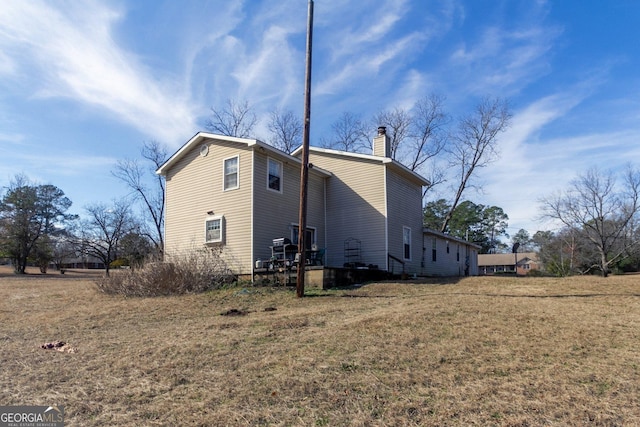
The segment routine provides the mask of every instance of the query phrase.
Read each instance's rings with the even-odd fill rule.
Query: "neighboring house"
[[[65,259],[62,265],[64,268],[71,269],[104,269],[105,267],[104,262],[96,257],[88,255],[83,255],[78,257],[72,257]],[[51,268],[55,268],[53,262],[50,266]]]
[[[411,275],[465,275],[465,260],[469,257],[470,274],[475,274],[477,247],[466,242],[422,230],[422,189],[429,181],[389,157],[389,140],[384,128],[379,128],[379,134],[374,140],[374,155],[367,155],[310,147],[307,213],[307,248],[320,255],[323,264],[328,267],[374,269]],[[238,274],[253,274],[262,261],[271,259],[274,239],[285,238],[297,244],[299,213],[301,148],[290,155],[258,140],[222,136],[200,132],[193,137],[158,169],[157,173],[166,176],[165,248],[169,256],[206,245],[220,247],[231,268]],[[443,253],[436,260],[426,259],[427,242],[437,237],[439,243],[447,241],[461,250],[461,255]]]
[[[498,273],[512,273],[516,272],[516,266],[518,275],[524,275],[533,270],[540,270],[542,266],[535,252],[525,252],[523,253],[487,254],[482,254],[478,255],[479,274],[484,275],[492,275]]]

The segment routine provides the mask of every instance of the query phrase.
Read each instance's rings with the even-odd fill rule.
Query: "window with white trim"
[[[403,256],[405,260],[411,260],[411,228],[407,227],[403,227]]]
[[[239,187],[239,157],[235,156],[224,160],[224,177],[223,190],[225,191],[235,189]]]
[[[205,220],[205,243],[219,243],[223,242],[224,236],[224,220],[223,216],[216,216],[214,217],[210,217]]]
[[[269,158],[268,163],[267,188],[274,191],[282,193],[282,186],[283,166],[282,162]]]

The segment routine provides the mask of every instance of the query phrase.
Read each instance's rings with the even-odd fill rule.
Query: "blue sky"
[[[589,167],[616,168],[640,158],[640,51],[639,44],[640,2],[633,0],[597,1],[473,0],[315,0],[311,135],[311,143],[316,145],[342,112],[349,111],[366,119],[384,108],[409,107],[418,99],[432,92],[446,97],[445,109],[455,118],[469,112],[483,95],[508,98],[514,115],[510,129],[500,136],[500,159],[481,171],[482,193],[468,192],[465,197],[477,203],[502,207],[510,218],[508,231],[549,229],[550,225],[534,221],[538,213],[537,199],[561,187]],[[0,186],[4,187],[19,172],[35,181],[57,185],[74,201],[73,211],[80,213],[85,205],[126,196],[126,189],[110,173],[119,158],[138,158],[142,142],[156,139],[173,152],[203,127],[212,107],[222,106],[227,99],[249,100],[261,120],[255,135],[266,139],[266,117],[273,108],[290,109],[302,116],[307,0],[187,1],[69,1],[5,0],[0,3]],[[442,186],[432,197],[447,196],[447,189]]]

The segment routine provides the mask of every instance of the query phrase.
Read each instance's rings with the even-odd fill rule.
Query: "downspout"
[[[385,212],[384,219],[385,223],[384,225],[385,231],[384,236],[385,234],[385,252],[388,256],[385,256],[385,270],[389,273],[389,248],[388,246],[389,242],[389,238],[388,217],[389,211],[388,206],[389,204],[387,188],[387,166],[383,163],[383,178],[384,182],[383,183],[385,198]]]
[[[324,244],[323,246],[325,250],[323,263],[326,266],[328,258],[327,252],[328,242],[328,232],[327,209],[327,186],[328,178],[323,178],[323,205],[324,203],[323,209],[324,213],[323,217],[324,221]]]
[[[251,179],[250,202],[250,253],[251,271],[252,273],[251,278],[252,284],[254,284],[255,272],[254,252],[255,248],[254,229],[254,206],[255,176],[255,169],[256,155],[255,150],[252,149],[251,164]]]

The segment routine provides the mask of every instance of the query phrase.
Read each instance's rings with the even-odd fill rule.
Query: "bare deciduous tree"
[[[366,127],[357,115],[349,112],[344,112],[336,122],[331,126],[333,132],[332,139],[323,141],[322,144],[325,148],[332,148],[344,151],[355,152],[360,152],[364,149],[371,150],[371,144]]]
[[[386,126],[386,134],[390,140],[390,151],[389,156],[395,160],[401,161],[398,158],[399,150],[403,145],[406,139],[409,135],[409,131],[412,124],[412,116],[407,110],[400,108],[395,108],[392,110],[387,110],[377,113],[372,120],[372,129],[375,129],[379,126]]]
[[[445,139],[442,131],[448,122],[448,118],[443,109],[443,105],[444,99],[437,95],[432,94],[417,102],[413,108],[412,117],[408,150],[409,157],[405,163],[410,169],[416,171],[428,161],[440,154],[445,146]]]
[[[246,100],[242,102],[238,102],[228,99],[224,107],[219,109],[211,107],[212,117],[205,123],[205,127],[209,130],[217,134],[234,137],[247,138],[252,137],[253,130],[257,122],[257,117],[252,108]]]
[[[290,110],[283,112],[276,109],[271,112],[268,128],[271,133],[271,145],[289,154],[296,148],[301,145],[302,131],[302,120]]]
[[[507,102],[499,98],[493,99],[485,98],[478,105],[473,113],[461,119],[455,132],[452,136],[452,140],[447,150],[450,156],[451,168],[457,169],[457,186],[454,190],[454,195],[451,205],[451,210],[445,218],[440,231],[445,233],[453,211],[460,201],[466,189],[472,185],[472,179],[477,169],[484,167],[496,159],[498,155],[497,138],[500,133],[506,130],[512,116]]]
[[[431,94],[416,102],[411,110],[397,108],[380,112],[373,116],[372,122],[376,126],[385,126],[390,140],[390,157],[406,166],[413,171],[423,174],[429,181],[429,185],[424,188],[423,196],[432,188],[445,181],[445,173],[435,160],[442,151],[446,143],[444,132],[449,120],[443,109],[444,98],[438,95]]]
[[[82,252],[87,255],[92,256],[102,261],[105,266],[105,276],[109,277],[110,266],[111,262],[117,259],[117,252],[120,241],[125,236],[136,229],[135,221],[130,210],[130,203],[126,200],[120,200],[114,202],[111,206],[101,203],[90,205],[85,208],[87,219],[82,222],[80,238],[81,242]]]
[[[587,240],[599,259],[586,270],[598,268],[603,276],[607,276],[611,265],[637,249],[640,244],[636,228],[637,217],[640,210],[640,171],[628,165],[624,175],[622,190],[618,190],[614,173],[592,168],[571,182],[569,189],[541,200],[544,216],[559,221],[568,228]]]
[[[161,259],[164,252],[164,230],[165,184],[164,177],[154,173],[165,161],[168,155],[166,149],[156,141],[149,141],[144,143],[141,153],[142,157],[150,162],[153,169],[144,167],[136,160],[119,160],[112,174],[127,185],[136,199],[142,202],[144,215],[154,231],[149,231],[147,226],[143,227],[143,234],[152,240]]]

